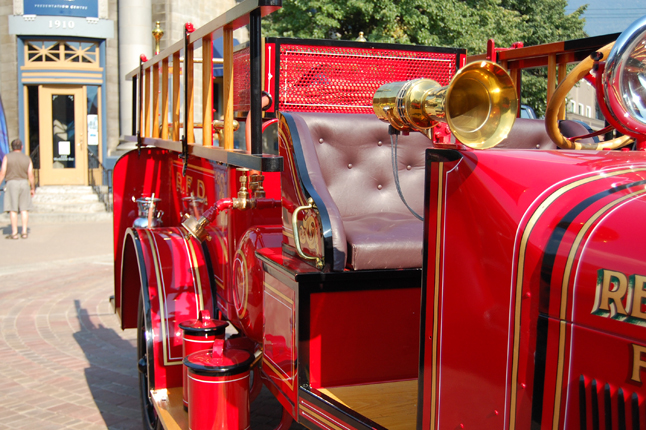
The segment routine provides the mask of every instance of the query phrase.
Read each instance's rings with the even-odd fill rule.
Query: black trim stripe
[[[631,397],[631,401],[632,423],[632,430],[641,430],[640,423],[640,419],[639,400],[637,394],[633,393]]]
[[[619,388],[617,391],[618,405],[617,409],[618,413],[618,430],[627,430],[626,425],[626,407],[623,389]]]
[[[610,391],[610,387],[607,382],[604,386],[604,411],[605,425],[605,429],[608,430],[612,429],[612,408]]]
[[[582,374],[579,379],[579,399],[580,421],[580,429],[587,430],[587,422],[586,399],[586,394],[585,379]]]
[[[299,397],[312,404],[329,414],[349,425],[359,430],[388,430],[380,425],[359,414],[353,410],[331,399],[327,395],[315,393],[302,387],[299,390]],[[301,417],[300,412],[298,417]]]
[[[599,396],[603,395],[603,406],[604,430],[628,430],[626,418],[628,414],[628,403],[630,403],[631,426],[629,430],[641,430],[640,407],[638,394],[633,391],[628,402],[626,397],[626,393],[623,388],[618,387],[616,393],[616,420],[613,420],[613,397],[609,383],[604,384],[602,394],[598,392],[599,383],[596,379],[592,379],[586,387],[584,374],[579,376],[579,396],[580,418],[579,429],[584,430],[588,430],[587,398],[589,394],[591,401],[592,430],[600,430],[601,412],[599,408]]]
[[[599,430],[600,426],[599,414],[600,410],[599,411],[598,394],[598,389],[596,380],[593,380],[591,384],[592,419],[592,426],[593,430]]]
[[[539,296],[539,312],[544,315],[549,314],[549,306],[551,299],[550,292],[555,261],[564,236],[572,224],[581,213],[595,203],[608,196],[625,191],[630,188],[646,184],[646,180],[642,180],[607,189],[597,193],[585,199],[576,205],[561,218],[552,232],[543,254],[541,269]],[[542,328],[539,323],[537,330],[535,357],[534,383],[532,401],[532,426],[536,425],[541,427],[543,410],[548,337],[547,332],[541,333]]]
[[[212,314],[214,318],[219,318],[219,311],[217,303],[217,284],[215,278],[215,272],[213,266],[213,261],[210,252],[206,243],[206,240],[200,244],[202,249],[204,259],[205,259],[209,282],[212,300]]]

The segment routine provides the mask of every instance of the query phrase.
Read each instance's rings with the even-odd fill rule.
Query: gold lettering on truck
[[[631,380],[641,384],[641,370],[646,368],[646,360],[643,359],[643,354],[646,354],[646,347],[640,346],[641,345],[632,344],[633,357],[632,358],[632,373]]]
[[[628,295],[627,303],[626,307],[631,309],[630,315],[635,318],[646,321],[646,313],[642,311],[642,306],[646,301],[646,276],[636,275],[632,275],[629,280]]]
[[[594,304],[592,313],[596,315],[605,316],[609,315],[612,318],[618,318],[618,314],[625,316],[626,312],[622,300],[626,293],[628,286],[628,279],[623,273],[609,270],[602,269],[598,271],[598,278]]]

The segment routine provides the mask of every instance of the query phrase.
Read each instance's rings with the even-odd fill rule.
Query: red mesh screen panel
[[[385,83],[422,78],[434,79],[442,86],[447,85],[456,72],[457,52],[426,52],[367,47],[319,46],[288,44],[280,44],[279,97],[279,109],[285,111],[301,111],[352,113],[372,113],[372,98],[376,90]]]
[[[246,47],[233,53],[233,80],[234,102],[234,112],[237,114],[248,111],[250,103],[250,49],[248,45]]]

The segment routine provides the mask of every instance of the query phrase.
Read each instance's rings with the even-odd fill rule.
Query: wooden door
[[[40,85],[39,90],[40,157],[40,185],[87,185],[87,179],[88,171],[87,167],[86,116],[87,104],[85,86],[68,86]]]

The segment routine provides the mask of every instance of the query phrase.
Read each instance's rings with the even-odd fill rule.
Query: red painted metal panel
[[[620,334],[625,339],[644,339],[643,329],[625,320],[629,311],[618,311],[615,318],[591,313],[604,287],[599,270],[605,269],[623,273],[628,285],[644,260],[642,230],[632,227],[646,209],[643,196],[646,155],[641,153],[556,151],[552,152],[494,151],[482,152],[463,151],[458,167],[445,162],[445,171],[432,176],[429,221],[426,240],[428,245],[424,363],[424,428],[453,428],[457,425],[480,428],[524,428],[537,418],[545,428],[551,428],[554,413],[561,413],[565,405],[565,392],[579,376],[569,369],[571,348],[576,350],[564,321],[578,321],[599,331]],[[627,294],[617,299],[617,304],[627,308]],[[612,280],[606,284],[606,295],[617,288]],[[549,322],[540,323],[539,312],[550,316]],[[437,299],[437,321],[431,310]],[[464,399],[477,406],[465,409]],[[428,338],[435,328],[439,339]],[[438,210],[440,222],[431,214]],[[437,247],[438,227],[441,241]],[[440,193],[438,203],[432,199]]]
[[[292,404],[296,404],[297,398],[297,358],[296,335],[296,293],[270,274],[264,273],[264,340],[263,371],[282,392],[287,395]]]
[[[410,379],[418,377],[420,288],[413,286],[411,288],[313,293],[310,297],[310,382],[313,388],[328,387]]]
[[[167,151],[154,148],[147,148],[140,151],[131,151],[119,159],[114,168],[113,181],[114,204],[113,209],[113,225],[115,285],[115,305],[122,321],[122,328],[135,328],[137,323],[137,308],[138,302],[122,304],[121,295],[121,279],[123,242],[126,230],[132,226],[137,216],[137,204],[132,200],[142,197],[149,197],[155,192],[155,197],[161,199],[157,206],[164,212],[162,219],[164,225],[178,225],[179,213],[172,185],[169,160],[176,158]]]

